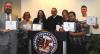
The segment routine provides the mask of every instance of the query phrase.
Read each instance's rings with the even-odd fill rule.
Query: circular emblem
[[[52,54],[56,51],[57,47],[57,41],[55,37],[52,33],[48,32],[40,32],[36,34],[33,40],[33,45],[35,49],[38,54]]]

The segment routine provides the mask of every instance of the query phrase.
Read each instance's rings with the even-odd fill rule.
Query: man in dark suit
[[[1,13],[0,16],[0,54],[16,54],[17,52],[16,51],[17,47],[16,49],[17,45],[17,37],[16,34],[17,36],[16,30],[5,29],[6,20],[7,21],[16,21],[16,17],[13,15],[12,14],[12,3],[10,2],[6,2],[4,5],[4,13]]]
[[[56,31],[56,25],[62,25],[62,20],[63,18],[61,16],[57,15],[57,9],[56,8],[52,8],[51,13],[52,14],[49,18],[48,16],[47,23],[47,30],[51,32],[52,30],[52,32]],[[54,54],[60,54],[58,53],[63,54],[63,47],[62,43],[63,45],[62,41],[57,39],[58,43],[57,49]],[[56,38],[57,38],[57,37],[56,36]]]
[[[62,17],[58,15],[57,14],[57,9],[56,8],[52,8],[51,13],[52,14],[49,18],[48,16],[47,22],[47,26],[48,24],[47,29],[50,31],[55,31],[56,29],[56,25],[61,25],[62,23]]]

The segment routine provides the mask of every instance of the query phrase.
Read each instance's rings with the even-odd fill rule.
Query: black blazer
[[[43,22],[43,29],[47,29],[47,26],[46,19],[43,19],[42,24]],[[33,21],[33,24],[39,24],[39,20],[41,20],[39,18],[35,18]]]
[[[62,23],[63,18],[61,16],[57,15],[54,19],[53,16],[48,17],[47,22],[47,30],[51,31],[55,31],[56,29],[56,25],[62,25],[63,21]]]

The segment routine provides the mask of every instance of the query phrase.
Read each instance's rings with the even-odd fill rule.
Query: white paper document
[[[42,30],[42,24],[33,24],[32,27],[33,32],[34,31],[38,31]]]
[[[97,18],[93,16],[89,16],[88,18],[87,16],[87,21],[86,21],[88,25],[95,25],[97,21]]]
[[[5,29],[16,30],[16,21],[6,21],[5,28]]]
[[[60,25],[56,25],[56,31],[59,31],[60,27],[61,29]]]
[[[75,22],[64,22],[63,25],[63,27],[65,31],[69,31],[74,32],[75,30]]]

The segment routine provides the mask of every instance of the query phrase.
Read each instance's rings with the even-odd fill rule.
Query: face
[[[63,11],[62,14],[63,17],[68,20],[69,16],[67,12],[65,11]]]
[[[57,14],[57,9],[53,8],[51,11],[52,16],[58,15]]]
[[[11,3],[8,3],[4,4],[4,9],[5,13],[10,14],[12,11],[12,4]]]
[[[43,16],[43,12],[41,11],[39,11],[39,17],[42,18]]]
[[[73,13],[70,13],[69,16],[70,21],[75,21],[76,17]]]
[[[30,17],[30,13],[25,13],[25,15],[24,19],[27,21],[29,21]]]
[[[87,11],[87,8],[86,7],[82,7],[81,10],[82,15],[86,15]]]

